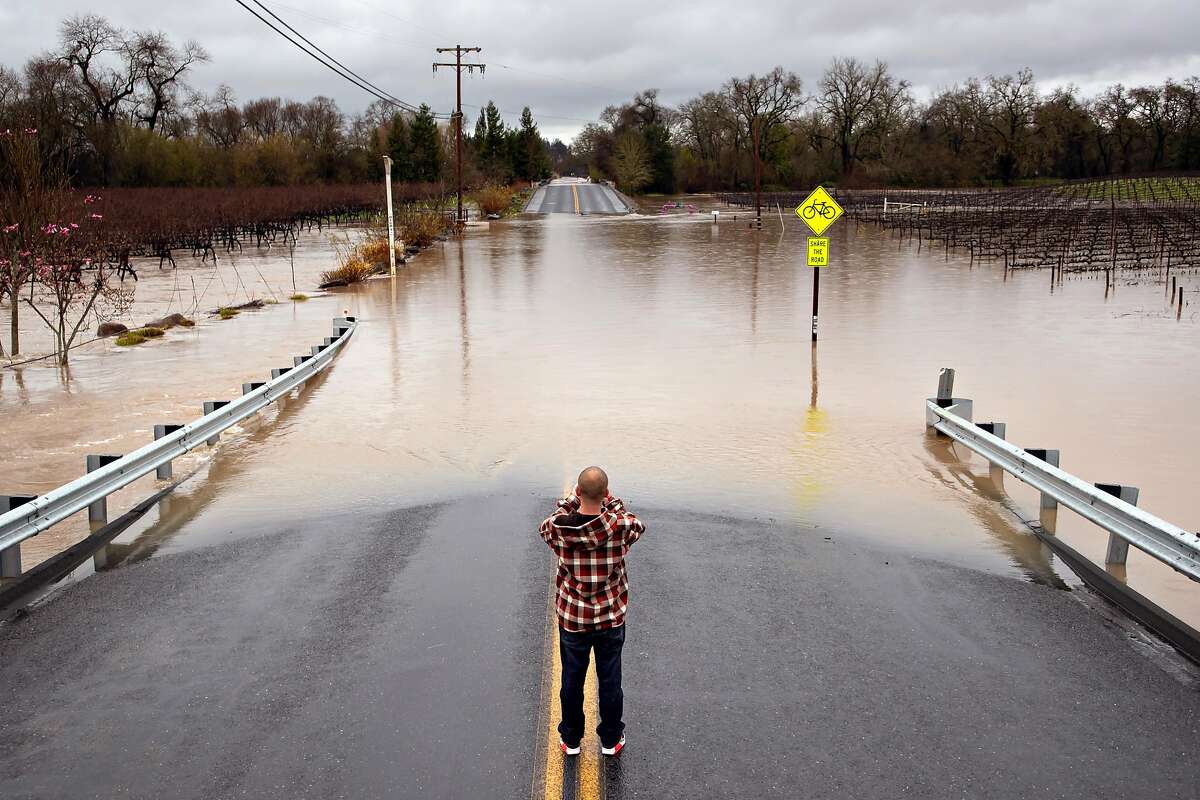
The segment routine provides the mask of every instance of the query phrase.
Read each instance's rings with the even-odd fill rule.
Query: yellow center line
[[[576,214],[581,215],[579,197],[576,184],[571,186],[574,200],[574,209]]]
[[[567,757],[560,751],[558,725],[561,720],[561,662],[558,639],[558,626],[553,601],[549,608],[548,631],[544,668],[548,674],[544,675],[543,683],[549,683],[549,691],[545,693],[544,700],[549,706],[546,713],[545,748],[544,800],[563,800],[564,762]],[[579,759],[577,772],[578,786],[574,796],[579,800],[601,800],[599,740],[593,730],[598,721],[598,684],[594,664],[590,664],[585,684],[584,709],[586,722],[581,755],[573,757]],[[550,586],[551,598],[556,594],[556,586],[552,579]]]

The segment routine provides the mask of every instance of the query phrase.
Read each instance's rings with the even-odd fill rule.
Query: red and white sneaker
[[[568,745],[560,737],[560,748],[563,754],[569,756],[576,756],[580,754],[581,750],[581,746],[579,745],[572,747]]]
[[[613,757],[619,755],[622,751],[625,745],[625,737],[623,733],[620,739],[613,747],[606,747],[602,746],[601,753],[605,756]]]

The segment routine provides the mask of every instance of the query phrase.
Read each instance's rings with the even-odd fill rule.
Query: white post
[[[396,273],[395,246],[395,231],[392,192],[391,172],[392,162],[389,156],[384,156],[386,202],[387,208],[389,270],[390,276],[395,277]]]

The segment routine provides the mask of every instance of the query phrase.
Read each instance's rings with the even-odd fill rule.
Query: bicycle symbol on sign
[[[802,217],[806,220],[814,220],[818,214],[825,219],[832,220],[836,217],[836,210],[826,202],[822,201],[818,201],[806,206],[802,210]]]

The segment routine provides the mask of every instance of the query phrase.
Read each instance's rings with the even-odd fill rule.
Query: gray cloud
[[[665,102],[676,103],[721,84],[731,76],[766,71],[778,63],[800,74],[811,89],[834,54],[887,60],[898,75],[912,81],[918,95],[968,78],[1032,67],[1042,88],[1073,82],[1089,93],[1113,82],[1135,84],[1200,73],[1200,3],[1177,1],[1062,0],[1001,4],[988,0],[855,0],[819,4],[771,1],[738,4],[722,0],[608,0],[602,3],[513,1],[426,3],[382,0],[263,0],[281,16],[342,61],[398,97],[448,111],[453,101],[452,72],[431,73],[435,47],[459,43],[482,46],[488,74],[464,81],[464,102],[477,106],[493,98],[512,120],[525,104],[531,105],[545,135],[569,138],[606,105],[626,100],[642,88],[658,87]],[[372,98],[306,58],[230,0],[113,0],[88,5],[77,0],[4,0],[0,6],[0,62],[13,67],[54,44],[58,21],[69,14],[97,11],[121,27],[162,29],[175,39],[197,38],[214,57],[193,76],[194,84],[205,91],[227,82],[242,100],[269,94],[303,99],[318,94],[332,95],[346,112],[360,111]]]

